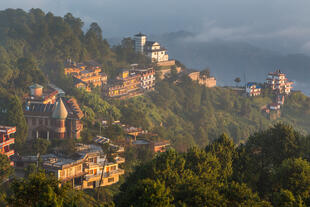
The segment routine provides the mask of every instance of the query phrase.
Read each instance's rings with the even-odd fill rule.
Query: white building
[[[146,35],[142,34],[143,33],[139,33],[134,36],[135,46],[135,51],[138,53],[144,53],[144,50],[147,38]]]
[[[261,95],[261,87],[256,85],[255,83],[251,83],[249,82],[246,86],[246,93],[250,96],[257,96]]]
[[[149,57],[152,61],[153,62],[159,62],[168,61],[169,57],[168,56],[167,51],[165,48],[161,47],[159,43],[157,42],[151,41],[147,41],[147,36],[141,33],[137,33],[139,34],[134,35],[135,46],[135,50],[137,53],[141,53],[144,54]]]
[[[151,58],[152,62],[159,62],[168,61],[169,57],[168,58],[167,50],[165,48],[161,47],[159,43],[158,42],[148,41],[146,43],[146,55]]]

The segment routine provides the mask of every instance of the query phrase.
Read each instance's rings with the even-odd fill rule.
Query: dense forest
[[[156,82],[156,90],[143,96],[125,100],[103,100],[100,89],[95,89],[90,93],[73,87],[73,80],[63,74],[64,62],[68,58],[78,61],[95,60],[101,64],[104,71],[110,77],[116,76],[121,69],[133,63],[144,65],[150,63],[147,58],[134,52],[130,39],[124,39],[123,44],[111,47],[104,37],[104,33],[96,23],[92,23],[87,31],[83,32],[83,22],[69,13],[62,17],[55,16],[51,13],[45,13],[39,9],[32,9],[28,11],[8,9],[0,12],[0,108],[0,124],[17,126],[16,143],[15,148],[22,154],[26,147],[26,141],[27,125],[23,115],[23,98],[32,83],[46,84],[53,83],[64,90],[67,96],[75,97],[84,112],[82,142],[89,143],[95,135],[101,134],[115,140],[125,140],[125,133],[115,125],[99,131],[102,119],[110,122],[117,120],[132,126],[141,127],[157,134],[160,138],[169,139],[174,149],[154,156],[142,152],[138,155],[131,151],[127,151],[126,160],[129,169],[123,184],[103,191],[100,199],[95,199],[94,192],[77,192],[66,186],[60,188],[57,181],[37,169],[30,169],[26,178],[13,181],[8,188],[3,187],[7,193],[1,195],[0,202],[14,206],[52,206],[90,206],[103,205],[132,206],[310,206],[310,189],[308,189],[310,176],[309,151],[310,116],[310,98],[299,92],[292,93],[287,99],[282,109],[282,117],[273,121],[260,111],[262,107],[272,102],[274,97],[267,90],[259,97],[247,97],[238,91],[223,87],[206,88],[192,81],[185,75],[172,74],[167,79]],[[1,182],[12,173],[5,157],[0,156],[1,168]]]
[[[186,152],[181,153],[171,149],[163,153],[158,154],[150,160],[137,165],[133,171],[127,176],[119,189],[111,196],[108,191],[103,191],[100,195],[100,199],[90,192],[76,191],[65,185],[60,187],[53,176],[49,176],[39,169],[29,169],[26,177],[22,179],[17,179],[10,183],[1,197],[0,201],[1,205],[18,206],[129,206],[152,206],[156,207],[171,206],[189,206],[236,207],[240,206],[283,207],[305,207],[310,205],[310,165],[309,161],[310,153],[310,136],[303,135],[290,126],[283,124],[277,124],[270,128],[256,133],[249,137],[247,142],[238,146],[225,133],[203,148],[191,147]],[[7,167],[6,174],[10,173],[8,161],[4,156],[0,156],[1,168]],[[1,181],[5,178],[1,176]]]

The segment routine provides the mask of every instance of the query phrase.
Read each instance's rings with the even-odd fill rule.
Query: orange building
[[[101,68],[99,64],[93,61],[84,63],[79,63],[77,64],[69,60],[66,64],[64,71],[65,75],[71,75],[74,79],[76,89],[77,88],[83,88],[87,91],[91,91],[91,86],[96,87],[100,87],[105,84],[107,83],[107,75],[103,73]]]
[[[204,74],[203,74],[200,72],[193,72],[188,74],[189,78],[190,78],[194,81],[197,81],[199,85],[204,85],[204,86],[209,88],[217,86],[216,85],[216,81],[215,77],[208,77]]]
[[[51,87],[47,87],[45,88],[42,86],[38,84],[34,84],[29,87],[30,91],[30,93],[25,99],[30,101],[33,103],[53,104],[56,102],[57,95],[59,94],[59,91]]]
[[[114,83],[114,84],[107,88],[107,92],[106,93],[108,97],[112,97],[125,98],[140,95],[143,93],[141,89],[141,79],[140,81],[141,74],[131,73],[127,70],[125,70],[121,73],[120,77],[119,75]]]
[[[16,127],[4,126],[0,126],[0,153],[5,155],[9,157],[10,158],[13,154],[14,156],[14,150],[12,149],[10,149],[10,145],[14,144],[15,143],[15,139],[11,137],[10,136],[16,132]]]

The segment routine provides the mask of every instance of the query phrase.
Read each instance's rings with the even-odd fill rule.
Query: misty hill
[[[287,73],[289,78],[297,82],[297,85],[300,89],[308,87],[301,84],[309,84],[308,78],[310,75],[310,57],[302,54],[292,54],[286,55],[281,53],[281,52],[269,50],[257,47],[245,42],[227,42],[219,40],[210,42],[202,42],[195,39],[195,34],[184,31],[183,31],[159,35],[149,37],[157,40],[167,47],[171,58],[175,58],[182,61],[188,68],[202,69],[209,67],[214,75],[216,76],[220,84],[229,85],[233,84],[233,81],[236,76],[240,76],[244,80],[245,75],[247,81],[264,81],[267,73],[278,68]]]

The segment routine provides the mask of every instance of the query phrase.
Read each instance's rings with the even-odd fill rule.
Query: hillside
[[[236,143],[242,143],[250,135],[259,130],[265,129],[273,124],[261,111],[261,107],[271,102],[271,97],[267,96],[248,98],[239,93],[228,88],[205,88],[193,83],[187,77],[182,77],[178,84],[174,84],[176,76],[157,83],[156,91],[145,96],[122,101],[110,101],[101,99],[101,92],[97,90],[91,93],[87,93],[74,88],[71,79],[64,76],[63,71],[63,63],[68,56],[80,61],[95,60],[102,64],[104,70],[110,77],[116,75],[121,67],[125,67],[134,62],[142,64],[148,63],[146,58],[135,54],[130,45],[126,47],[118,46],[110,47],[107,41],[103,39],[100,27],[94,22],[85,34],[81,28],[83,24],[80,19],[68,14],[63,18],[54,16],[50,13],[44,14],[40,9],[32,9],[28,13],[21,10],[8,10],[0,12],[1,19],[0,26],[1,43],[0,47],[2,64],[1,94],[3,98],[0,103],[4,109],[5,103],[14,102],[14,97],[8,96],[7,92],[21,97],[28,92],[27,88],[31,83],[36,82],[44,85],[48,82],[52,82],[65,90],[69,96],[77,98],[82,109],[87,115],[84,121],[85,128],[83,133],[84,141],[99,133],[99,122],[104,119],[119,120],[130,125],[142,127],[158,133],[161,137],[170,139],[177,150],[183,151],[193,144],[204,145],[225,132],[231,136]],[[309,121],[308,114],[303,112],[309,109],[309,98],[299,93],[290,99],[284,109],[282,121],[295,125],[299,125],[299,129],[304,132],[309,131]],[[15,107],[19,108],[19,112],[12,116],[6,113],[1,115],[1,122],[18,126],[18,131],[23,132],[18,137],[17,142],[22,143],[26,129],[20,102],[16,102]],[[271,54],[261,53],[263,57]],[[261,71],[256,75],[264,73]]]
[[[11,125],[17,127],[14,150],[20,155],[43,155],[60,149],[57,153],[76,157],[75,139],[42,139],[26,140],[27,126],[23,111],[25,97],[31,84],[38,83],[45,86],[49,83],[53,83],[66,92],[67,98],[74,97],[84,113],[83,128],[79,142],[86,144],[93,143],[96,135],[108,137],[114,143],[124,143],[128,141],[123,128],[111,122],[118,120],[129,126],[141,127],[158,136],[146,137],[152,139],[169,139],[173,148],[155,155],[147,148],[134,146],[127,142],[123,154],[126,160],[122,165],[126,171],[117,184],[95,189],[94,182],[88,182],[94,189],[73,190],[71,180],[62,186],[55,176],[50,176],[40,169],[43,161],[39,156],[37,164],[27,166],[24,178],[13,179],[6,185],[0,185],[0,206],[172,206],[259,206],[263,207],[280,206],[310,206],[310,200],[310,141],[310,99],[301,92],[292,92],[281,109],[281,118],[271,121],[261,108],[273,102],[274,97],[269,90],[263,88],[262,96],[246,97],[242,88],[224,87],[207,88],[194,82],[185,74],[172,73],[165,80],[156,80],[155,90],[134,98],[122,100],[114,99],[104,99],[102,88],[95,88],[90,92],[75,88],[71,77],[64,75],[64,63],[68,57],[78,62],[96,60],[111,79],[122,69],[135,62],[146,66],[150,61],[144,56],[135,53],[129,40],[126,44],[111,47],[97,24],[93,23],[85,33],[82,29],[83,22],[70,14],[60,17],[35,9],[28,11],[8,9],[0,13],[0,108],[0,125]],[[217,50],[215,45],[212,52],[208,51],[209,55],[215,58],[219,57],[218,62],[224,68],[223,73],[233,80],[238,73],[237,67],[227,67],[233,60],[237,64],[234,46],[229,50]],[[8,157],[0,154],[0,184],[13,174]],[[107,167],[106,162],[114,161],[112,155],[117,153],[104,144],[102,148],[108,160],[101,164],[93,159],[100,171]],[[257,51],[259,58],[253,57],[252,61],[260,65],[258,59],[262,60],[274,57],[271,51]],[[204,49],[192,53],[189,45],[188,54],[197,56],[197,63],[202,64],[204,60],[199,54],[204,53]],[[253,55],[251,46],[245,46],[239,50],[239,60],[243,59],[241,54],[248,53]],[[79,176],[92,177],[94,173],[98,177],[97,171],[87,168],[88,172]],[[267,69],[254,72],[255,77],[265,76]],[[220,70],[210,70],[221,82]],[[221,54],[227,54],[227,62],[220,59]],[[169,55],[176,56],[179,52],[171,49]],[[71,170],[61,171],[71,177]],[[191,60],[190,56],[183,58],[185,62]],[[107,120],[107,126],[103,127],[102,122]],[[296,69],[298,75],[303,69]],[[81,167],[87,165],[78,162]],[[172,45],[178,40],[171,40]],[[106,171],[110,175],[114,171]],[[189,36],[184,32],[183,37]],[[228,74],[226,68],[231,70]],[[92,159],[87,156],[85,160]]]
[[[262,107],[271,103],[273,99],[267,94],[257,97],[247,97],[238,91],[233,91],[232,89],[219,87],[213,88],[206,88],[190,81],[187,77],[183,77],[182,83],[175,85],[168,79],[157,84],[156,91],[144,97],[140,97],[120,102],[117,106],[122,113],[125,110],[137,111],[143,112],[140,114],[144,127],[148,128],[173,141],[174,146],[179,150],[184,151],[191,145],[196,144],[201,146],[206,144],[213,140],[224,132],[234,139],[234,143],[242,143],[252,134],[257,131],[266,129],[276,123],[280,121],[291,124],[304,133],[310,133],[309,123],[310,124],[309,108],[310,99],[301,93],[293,93],[288,99],[285,105],[280,119],[272,121],[261,111]],[[122,118],[126,123],[126,117]],[[136,123],[131,121],[131,125]],[[162,123],[162,127],[158,126]]]

